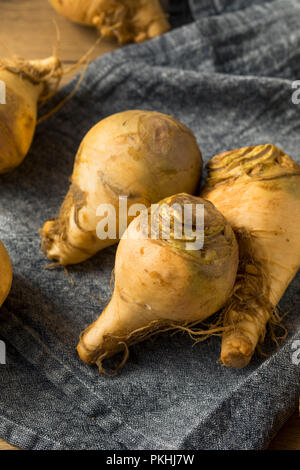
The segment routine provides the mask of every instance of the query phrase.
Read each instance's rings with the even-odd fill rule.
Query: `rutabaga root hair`
[[[27,79],[34,85],[43,84],[43,89],[38,99],[42,100],[44,96],[57,91],[59,85],[63,74],[63,68],[57,56],[51,56],[45,59],[39,60],[25,60],[17,56],[10,59],[0,59],[0,71],[5,70],[19,76],[23,79]]]
[[[64,70],[56,54],[43,60],[26,60],[14,56],[10,59],[0,59],[0,80],[5,83],[6,95],[6,105],[0,108],[0,174],[8,172],[20,165],[27,154],[31,145],[36,125],[49,117],[61,108],[77,91],[84,76],[90,54],[101,39],[98,39],[86,54],[75,64]],[[58,91],[62,76],[85,63],[78,81],[71,93],[53,108],[37,120],[37,110]]]

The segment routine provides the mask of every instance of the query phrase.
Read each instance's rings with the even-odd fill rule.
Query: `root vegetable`
[[[202,161],[201,154],[193,134],[188,128],[172,117],[157,112],[132,110],[113,115],[101,121],[90,130],[83,140],[78,151],[71,180],[72,184],[61,208],[59,217],[46,222],[40,232],[42,239],[42,249],[49,259],[57,261],[61,265],[75,264],[87,259],[100,250],[117,242],[122,234],[117,231],[115,236],[99,240],[96,230],[100,219],[97,215],[97,209],[102,204],[110,204],[116,209],[116,225],[119,226],[119,196],[126,196],[129,208],[134,204],[141,203],[147,207],[163,198],[179,192],[194,193],[201,174]],[[128,223],[134,217],[128,217]]]
[[[11,288],[12,280],[12,267],[10,259],[8,254],[3,244],[0,241],[0,281],[1,279],[0,286],[0,308],[7,297]]]
[[[96,322],[87,328],[83,333],[77,348],[80,357],[87,364],[97,363],[103,373],[102,360],[124,349],[126,353],[122,366],[128,355],[128,347],[162,331],[180,328],[195,336],[210,332],[200,330],[192,331],[189,327],[202,321],[214,313],[226,302],[234,285],[238,263],[238,249],[234,234],[229,224],[210,202],[185,194],[178,194],[160,202],[157,211],[160,227],[155,232],[157,239],[147,238],[150,214],[150,208],[146,220],[143,214],[133,220],[121,240],[117,252],[115,266],[115,288],[110,302]],[[204,248],[193,250],[187,249],[186,241],[196,240],[195,219],[196,206],[200,204],[204,205]],[[184,204],[190,204],[193,210],[193,233],[187,228],[182,239],[175,238],[175,220],[179,222],[182,231],[182,221],[179,216]],[[170,239],[164,237],[169,223],[171,219]]]
[[[59,60],[55,57],[50,57],[43,60],[24,61],[20,59],[12,60],[0,60],[0,79],[4,84],[6,103],[0,105],[0,173],[5,173],[10,171],[17,167],[24,159],[30,147],[36,126],[38,102],[46,97],[50,92],[54,83],[57,84],[61,76],[61,66]]]
[[[116,37],[120,43],[135,42],[140,42],[158,36],[169,30],[170,26],[158,0],[49,0],[56,10],[64,16],[73,21],[80,24],[97,27],[102,37],[109,38]]]
[[[235,292],[225,313],[225,325],[231,327],[223,334],[221,359],[226,366],[243,367],[249,363],[258,342],[264,339],[267,321],[271,324],[279,323],[275,308],[300,266],[300,165],[296,163],[281,150],[272,144],[244,148],[223,153],[212,158],[208,165],[209,173],[206,186],[201,195],[211,201],[224,215],[235,231],[239,239],[240,253],[240,261],[238,278],[235,288]]]

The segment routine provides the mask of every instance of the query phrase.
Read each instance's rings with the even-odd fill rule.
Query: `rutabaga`
[[[100,223],[99,210],[108,204],[116,210],[116,224],[119,228],[119,216],[118,212],[120,198],[127,197],[128,209],[135,204],[142,204],[147,207],[163,198],[179,192],[195,193],[202,169],[202,158],[194,135],[187,127],[171,116],[151,111],[130,110],[113,115],[99,122],[85,136],[79,148],[76,158],[70,188],[63,203],[58,218],[47,221],[41,231],[42,249],[48,258],[62,265],[74,264],[84,261],[100,250],[117,242],[121,234],[118,230],[110,238],[102,239],[97,236],[97,227]],[[128,223],[134,218],[129,216]]]
[[[100,372],[105,372],[102,361],[120,351],[126,351],[121,366],[127,359],[129,346],[160,332],[179,329],[187,331],[194,339],[203,337],[221,331],[217,327],[206,330],[202,328],[191,329],[196,325],[213,314],[224,305],[231,293],[236,277],[238,262],[238,248],[234,234],[229,224],[221,214],[209,201],[185,194],[178,194],[160,202],[157,214],[159,222],[157,237],[149,237],[150,223],[150,209],[132,221],[120,242],[117,252],[115,266],[115,287],[111,300],[99,318],[82,333],[77,349],[82,360],[88,364],[96,363],[99,367]],[[195,220],[196,210],[199,205],[204,206],[204,217],[203,234],[198,233]],[[181,230],[182,238],[178,229],[183,223],[182,208],[188,204],[192,206],[190,223]],[[191,244],[203,235],[202,243],[198,249],[191,249]]]
[[[275,145],[267,144],[230,151],[214,156],[208,164],[208,177],[206,186],[200,195],[211,201],[226,218],[233,228],[238,238],[240,255],[239,269],[235,291],[224,313],[224,325],[229,328],[223,334],[221,358],[225,366],[243,367],[248,364],[259,341],[263,342],[267,323],[271,326],[280,321],[275,307],[300,267],[300,166]]]
[[[158,36],[169,30],[170,26],[160,4],[159,0],[59,0],[49,0],[56,10],[64,16],[74,22],[88,26],[93,26],[97,28],[101,36],[105,38],[117,38],[120,43],[135,42],[140,42]]]
[[[13,273],[10,258],[3,244],[0,241],[0,308],[7,297],[11,288],[12,281],[12,277]]]

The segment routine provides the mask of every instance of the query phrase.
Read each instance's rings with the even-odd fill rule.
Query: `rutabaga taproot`
[[[191,330],[190,327],[201,322],[222,307],[230,295],[235,281],[238,262],[238,248],[234,234],[229,224],[210,202],[185,194],[179,194],[160,201],[156,214],[159,221],[156,237],[150,236],[150,208],[145,218],[143,213],[132,221],[120,242],[117,251],[115,266],[115,285],[113,294],[110,302],[96,322],[87,328],[82,334],[77,349],[82,360],[88,364],[96,363],[103,373],[102,360],[124,349],[125,355],[122,366],[128,355],[128,347],[162,331],[181,329],[186,330],[195,338],[215,333],[219,329],[205,330],[201,329]],[[203,247],[192,251],[187,243],[195,242],[199,235],[195,221],[197,205],[204,205]],[[192,208],[190,223],[182,230],[182,212],[185,204],[189,204]],[[165,237],[170,225],[170,237]],[[180,230],[183,235],[179,238]]]
[[[61,64],[56,57],[50,57],[43,60],[35,60],[27,61],[20,59],[4,60],[0,60],[0,81],[4,84],[5,96],[5,103],[0,105],[0,173],[5,173],[10,171],[17,167],[24,159],[30,147],[33,137],[36,125],[38,102],[50,94],[52,89],[57,87],[62,74]]]
[[[10,258],[3,244],[0,241],[0,308],[7,297],[11,288],[12,283],[12,279],[13,273]]]
[[[101,121],[90,130],[81,143],[76,158],[70,188],[60,211],[59,217],[46,222],[40,232],[42,239],[42,249],[48,258],[64,266],[84,261],[100,250],[117,242],[121,234],[105,239],[98,239],[96,230],[99,223],[98,210],[101,205],[110,204],[116,211],[117,227],[119,223],[119,196],[128,197],[128,207],[138,203],[143,204],[147,207],[163,198],[179,192],[194,193],[201,175],[202,163],[201,153],[193,133],[185,126],[173,117],[158,112],[131,110],[113,115]]]
[[[101,36],[105,38],[111,38],[116,37],[120,43],[135,42],[140,42],[158,36],[169,30],[170,26],[160,4],[159,0],[49,0],[56,10],[64,16],[73,21],[80,24],[97,27]]]
[[[239,271],[234,295],[224,313],[225,326],[232,327],[223,334],[221,355],[221,359],[226,366],[243,367],[248,364],[259,341],[263,342],[267,323],[278,323],[278,316],[275,308],[300,266],[300,165],[295,162],[281,150],[272,144],[243,148],[223,153],[212,158],[208,164],[208,174],[207,183],[201,195],[211,201],[230,223],[238,236],[240,255]]]

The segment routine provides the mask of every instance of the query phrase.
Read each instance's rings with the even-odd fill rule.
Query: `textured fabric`
[[[151,41],[117,50],[98,59],[89,67],[82,85],[74,97],[57,113],[38,127],[32,148],[24,163],[14,173],[0,177],[0,238],[7,247],[14,265],[14,279],[11,293],[0,312],[0,337],[7,344],[7,366],[0,366],[0,435],[12,443],[29,449],[263,449],[296,407],[299,395],[300,367],[292,363],[292,342],[300,337],[300,276],[294,279],[281,302],[282,311],[290,310],[286,323],[290,334],[279,349],[269,348],[272,353],[267,359],[256,354],[249,366],[242,370],[232,370],[219,366],[220,339],[213,338],[192,348],[190,339],[183,335],[171,337],[166,334],[132,347],[129,360],[120,374],[112,378],[99,375],[97,369],[81,364],[75,350],[79,333],[99,315],[102,308],[96,296],[109,298],[111,273],[114,263],[115,247],[107,249],[86,262],[70,269],[76,284],[72,286],[63,270],[44,271],[47,261],[41,252],[38,230],[45,220],[56,215],[67,189],[75,154],[82,138],[91,126],[112,113],[137,108],[157,110],[174,115],[194,131],[206,162],[215,153],[242,146],[273,142],[300,162],[300,106],[292,103],[292,81],[300,78],[300,1],[191,0],[190,5],[194,21]],[[51,106],[69,93],[74,86],[74,81],[58,94]]]

